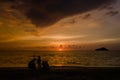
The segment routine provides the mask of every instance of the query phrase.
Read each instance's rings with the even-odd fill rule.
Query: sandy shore
[[[43,70],[32,71],[27,68],[16,68],[18,67],[12,68],[0,68],[0,80],[120,80],[120,67],[69,67],[71,66],[67,67],[69,66],[65,67],[64,66],[60,67],[51,67],[51,70],[49,71],[41,71]]]

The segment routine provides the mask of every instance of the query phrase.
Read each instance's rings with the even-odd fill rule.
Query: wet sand
[[[49,71],[38,70],[36,71],[29,70],[28,68],[16,68],[18,67],[12,68],[0,68],[0,80],[120,80],[120,67],[69,67],[71,66],[67,67],[69,66],[63,67],[65,66],[59,67],[54,66],[56,67],[51,67],[51,70]]]

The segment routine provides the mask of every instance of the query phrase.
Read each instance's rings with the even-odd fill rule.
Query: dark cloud
[[[11,1],[9,2],[14,2],[16,0],[0,0],[0,2],[6,2]]]
[[[76,20],[74,19],[70,19],[72,20],[69,20],[63,23],[66,24],[76,24]]]
[[[112,6],[107,7],[108,10],[111,10],[115,8]]]
[[[45,27],[53,24],[60,20],[60,19],[70,16],[77,14],[83,13],[91,10],[99,8],[104,5],[108,5],[116,0],[5,0],[8,1],[14,1],[15,3],[15,5],[11,7],[15,9],[16,9],[23,13],[26,17],[32,21],[32,23],[39,27]],[[87,18],[90,15],[86,15]]]
[[[86,14],[83,18],[83,19],[87,19],[88,18],[92,15],[88,13],[89,14]]]
[[[110,11],[108,12],[104,15],[113,16],[114,16],[118,14],[120,12],[118,11]]]

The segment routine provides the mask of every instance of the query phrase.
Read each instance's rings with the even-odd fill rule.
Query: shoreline
[[[50,66],[50,71],[69,71],[73,72],[78,71],[76,72],[85,71],[98,71],[102,70],[107,71],[114,71],[112,70],[116,71],[120,71],[120,67],[87,67],[73,66]],[[27,67],[0,67],[0,71],[19,71],[20,70],[24,71],[28,71],[31,70]],[[38,70],[38,69],[37,68],[37,70]]]

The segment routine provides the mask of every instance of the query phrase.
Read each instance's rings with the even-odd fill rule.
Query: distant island
[[[97,51],[108,51],[108,49],[104,47],[99,48],[95,49]]]

